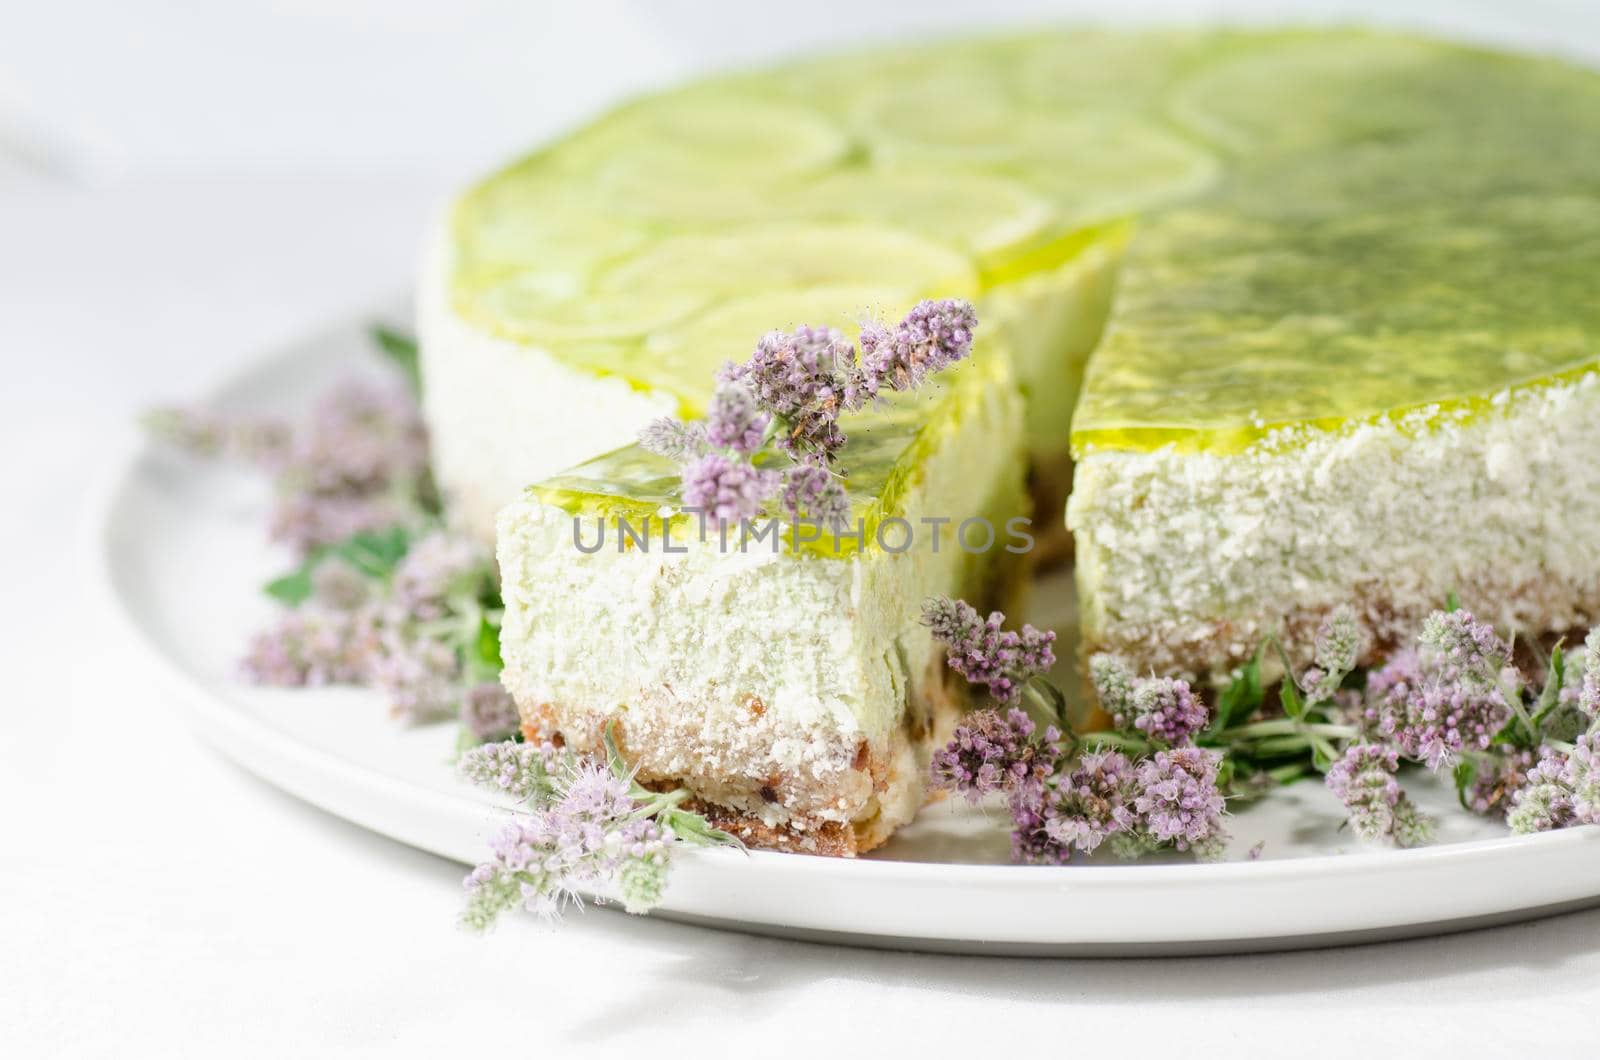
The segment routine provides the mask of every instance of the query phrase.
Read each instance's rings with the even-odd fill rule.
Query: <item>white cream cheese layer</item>
[[[1451,415],[1434,408],[1330,431],[1299,427],[1236,454],[1092,451],[1079,462],[1066,518],[1075,534],[1085,647],[1125,650],[1156,669],[1201,669],[1246,659],[1268,632],[1302,647],[1322,615],[1342,602],[1356,605],[1381,642],[1405,640],[1423,617],[1454,592],[1468,609],[1506,629],[1541,632],[1588,626],[1600,594],[1600,375],[1591,373],[1574,380],[1503,392],[1482,408]]]
[[[496,512],[531,484],[587,459],[632,442],[641,427],[657,416],[675,413],[678,403],[670,394],[645,392],[614,376],[602,376],[570,366],[540,348],[498,337],[460,318],[451,302],[448,225],[439,222],[425,250],[418,299],[418,325],[425,415],[429,430],[434,470],[455,523],[486,542],[494,539]]]

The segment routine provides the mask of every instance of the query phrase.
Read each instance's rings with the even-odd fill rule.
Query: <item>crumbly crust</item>
[[[1444,601],[1431,602],[1415,593],[1395,594],[1384,582],[1370,581],[1356,586],[1344,599],[1311,607],[1287,602],[1274,621],[1235,622],[1223,619],[1116,627],[1114,636],[1079,642],[1083,659],[1098,651],[1116,652],[1136,662],[1140,669],[1219,680],[1252,656],[1267,635],[1274,636],[1296,666],[1309,665],[1317,629],[1330,613],[1342,604],[1352,607],[1370,639],[1361,666],[1377,665],[1399,648],[1413,642],[1427,615]],[[1576,583],[1557,578],[1510,583],[1487,568],[1455,590],[1462,606],[1480,615],[1495,616],[1497,623],[1531,637],[1568,633],[1568,640],[1579,639],[1600,619],[1600,572],[1591,580]],[[1275,656],[1263,660],[1269,671],[1282,667]]]
[[[836,734],[809,733],[817,752],[806,759],[822,769],[752,774],[751,765],[761,760],[751,752],[774,735],[758,700],[751,702],[748,737],[723,733],[720,744],[696,739],[694,726],[638,726],[627,713],[567,711],[542,702],[520,706],[523,735],[530,741],[550,740],[587,752],[600,751],[608,726],[624,758],[637,769],[640,783],[655,790],[686,786],[694,795],[686,805],[751,847],[834,856],[854,856],[883,844],[930,799],[926,779],[933,749],[948,740],[966,703],[963,683],[945,667],[942,651],[932,652],[908,699],[902,723],[879,747],[863,739],[839,740]]]

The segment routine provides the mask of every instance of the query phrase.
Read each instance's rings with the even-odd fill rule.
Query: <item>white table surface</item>
[[[528,134],[511,111],[468,119],[408,80],[410,70],[460,103],[496,87],[565,85],[539,119],[552,124],[617,90],[622,80],[592,68],[596,25],[638,79],[669,75],[725,48],[673,4],[526,15],[510,44],[491,31],[489,5],[473,5],[477,27],[448,40],[443,14],[420,4],[252,4],[221,6],[133,4],[0,6],[0,513],[0,659],[13,679],[0,714],[0,1040],[5,1055],[297,1055],[443,1052],[567,1056],[733,1054],[768,1057],[1039,1048],[1081,1055],[1178,1049],[1197,1058],[1262,1046],[1320,1056],[1363,1046],[1410,1055],[1482,1055],[1494,1046],[1592,1048],[1600,994],[1600,911],[1430,940],[1268,957],[1087,962],[904,955],[767,940],[591,911],[553,934],[516,919],[485,940],[454,929],[462,869],[349,826],[250,778],[190,737],[129,657],[108,643],[78,584],[82,507],[97,475],[134,437],[130,420],[144,404],[194,395],[256,352],[372,298],[405,289],[421,223],[451,182]],[[1523,5],[1518,18],[1479,2],[1456,7],[1466,20],[1592,48],[1595,23],[1573,4]],[[344,43],[373,40],[357,90],[327,47],[298,62],[310,22]],[[965,17],[966,5],[937,3],[928,17]],[[382,101],[419,104],[410,126]],[[748,18],[727,30],[734,39],[757,40]],[[514,58],[538,55],[551,63],[531,73]],[[136,62],[118,52],[118,40],[144,48]],[[392,21],[367,35],[380,7]],[[117,32],[85,33],[86,18]]]

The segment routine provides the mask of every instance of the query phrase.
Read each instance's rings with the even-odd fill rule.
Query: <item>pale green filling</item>
[[[745,355],[763,330],[804,322],[846,325],[868,313],[892,316],[917,297],[948,294],[977,298],[986,326],[1014,353],[1034,450],[1062,447],[1071,410],[1073,448],[1239,450],[1281,426],[1329,427],[1413,408],[1474,409],[1505,388],[1560,379],[1596,362],[1600,308],[1600,77],[1553,61],[1514,57],[1395,35],[1312,32],[1050,33],[845,55],[710,81],[629,106],[495,176],[466,196],[455,215],[453,291],[457,309],[477,325],[591,371],[677,394],[687,412],[704,403],[716,365]],[[614,454],[548,484],[542,492],[648,507],[672,501],[671,470],[633,454]],[[851,491],[863,507],[883,506],[897,469],[914,467],[913,424],[888,411],[853,473]],[[1099,336],[1129,215],[1137,218],[1108,339],[1088,358]]]

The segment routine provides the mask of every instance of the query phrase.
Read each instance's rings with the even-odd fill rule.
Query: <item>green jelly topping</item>
[[[863,541],[872,542],[884,520],[905,516],[909,494],[921,483],[925,458],[986,409],[993,390],[1014,387],[1009,358],[1002,353],[954,366],[917,391],[889,395],[879,406],[840,418],[848,440],[835,465],[851,502],[852,524],[837,535],[811,526],[795,537],[794,527],[786,522],[779,527],[780,551],[841,559],[861,552]],[[529,496],[586,520],[600,519],[607,523],[607,548],[616,547],[616,520],[622,519],[635,535],[646,534],[658,549],[668,523],[674,548],[703,532],[712,540],[719,531],[715,522],[676,510],[681,503],[678,464],[630,445],[593,459],[528,488]],[[583,541],[594,541],[593,522],[581,527]],[[772,549],[768,538],[748,544],[750,550]],[[728,527],[729,540],[737,542],[738,527]]]
[[[802,323],[846,325],[870,314],[892,317],[921,296],[964,295],[1016,352],[1094,342],[1101,319],[1044,326],[1040,298],[1011,295],[1026,284],[1104,313],[1103,300],[1037,282],[1091,248],[1128,242],[1109,331],[1081,374],[1087,348],[1017,358],[1016,375],[1030,402],[1029,439],[1067,435],[1067,424],[1031,422],[1073,406],[1072,448],[1238,450],[1283,426],[1332,427],[1412,409],[1473,410],[1507,387],[1548,383],[1593,368],[1600,353],[1600,76],[1562,63],[1401,36],[1354,31],[1067,31],[860,52],[717,78],[629,105],[494,176],[466,195],[455,214],[451,282],[457,310],[484,329],[542,349],[569,364],[675,394],[689,413],[703,405],[717,364],[745,356],[762,331]],[[670,470],[635,454],[611,454],[541,488],[652,506],[671,495]],[[917,432],[899,406],[880,414],[872,456],[863,453],[850,488],[863,506],[880,505]]]

